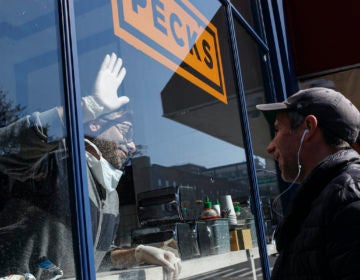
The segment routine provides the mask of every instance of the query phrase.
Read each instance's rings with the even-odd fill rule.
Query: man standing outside
[[[273,269],[271,279],[327,279],[359,279],[360,239],[360,159],[359,154],[350,147],[356,142],[360,128],[360,114],[357,108],[340,93],[331,89],[317,87],[299,91],[283,102],[257,105],[257,109],[262,111],[270,124],[274,125],[275,135],[267,148],[267,152],[272,155],[278,163],[283,181],[291,183],[300,183],[289,210],[280,224],[275,235],[276,244],[279,254]]]

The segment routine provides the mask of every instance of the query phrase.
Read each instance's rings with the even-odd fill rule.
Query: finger
[[[110,57],[109,54],[107,54],[104,59],[101,65],[100,70],[101,71],[107,68],[110,61]]]
[[[171,279],[173,280],[177,280],[181,270],[181,266],[179,266],[179,262],[178,261],[174,263],[174,267],[175,269],[173,273],[172,272],[172,276]]]
[[[178,269],[178,263],[181,263],[181,260],[177,257],[172,252],[166,251],[164,255],[165,259],[166,260],[170,263],[173,268],[173,270],[171,271],[176,272]],[[180,268],[181,270],[181,267]]]
[[[167,270],[163,267],[162,269],[163,279],[164,280],[168,280]]]
[[[119,108],[123,106],[129,102],[130,101],[128,97],[126,96],[122,96],[118,98],[117,101],[117,108]]]
[[[182,268],[181,259],[178,258],[176,264],[175,265],[176,273],[179,275],[181,272]]]
[[[108,66],[108,68],[110,71],[111,72],[112,72],[117,59],[117,57],[115,53],[112,53],[110,59]]]
[[[174,265],[170,262],[163,258],[162,259],[158,259],[159,263],[160,266],[161,264],[161,266],[169,271],[173,272],[174,270],[175,272],[175,268]]]
[[[126,73],[127,72],[125,67],[123,67],[120,71],[117,77],[116,78],[118,85],[119,86],[121,84],[125,77]]]
[[[172,273],[168,268],[164,267],[163,268],[162,270],[163,274],[163,279],[166,280],[172,280]]]
[[[124,61],[120,58],[119,57],[116,61],[116,62],[112,71],[115,75],[119,75],[118,74],[122,66],[123,62]]]
[[[176,271],[171,272],[170,270],[168,273],[168,278],[171,280],[177,280],[178,279]]]

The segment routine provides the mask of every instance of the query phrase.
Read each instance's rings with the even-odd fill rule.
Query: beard
[[[127,156],[126,153],[119,149],[116,143],[115,142],[103,139],[96,138],[88,139],[97,146],[101,153],[104,159],[105,159],[112,165],[117,169],[121,169],[126,160]]]
[[[286,182],[291,183],[298,178],[299,168],[297,162],[293,162],[284,165],[281,170],[281,175],[282,179]]]
[[[116,111],[104,117],[88,122],[84,127],[85,137],[95,144],[102,154],[105,159],[117,169],[121,169],[128,159],[130,157],[135,153],[136,148],[132,140],[133,130],[131,120],[132,112],[128,111]]]

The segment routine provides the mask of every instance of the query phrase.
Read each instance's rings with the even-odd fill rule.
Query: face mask
[[[113,167],[108,161],[103,158],[101,153],[97,147],[93,143],[86,139],[85,138],[85,142],[92,146],[96,151],[100,158],[99,160],[89,152],[86,152],[87,163],[92,173],[96,179],[98,183],[99,183],[106,189],[110,192],[115,190],[121,177],[123,172]]]

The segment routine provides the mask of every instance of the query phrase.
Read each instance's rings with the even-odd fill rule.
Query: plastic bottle
[[[239,218],[241,211],[241,207],[238,205],[234,205],[234,207],[235,213],[237,218]]]
[[[219,216],[217,212],[213,209],[212,208],[212,203],[207,196],[204,203],[204,207],[202,212],[201,215],[200,219],[202,220],[211,219],[215,219],[219,218]]]
[[[219,200],[217,199],[215,204],[213,205],[213,209],[216,211],[218,216],[221,217],[221,209]]]
[[[244,222],[241,218],[241,209],[240,205],[234,205],[234,208],[237,221],[237,225],[243,224]]]

